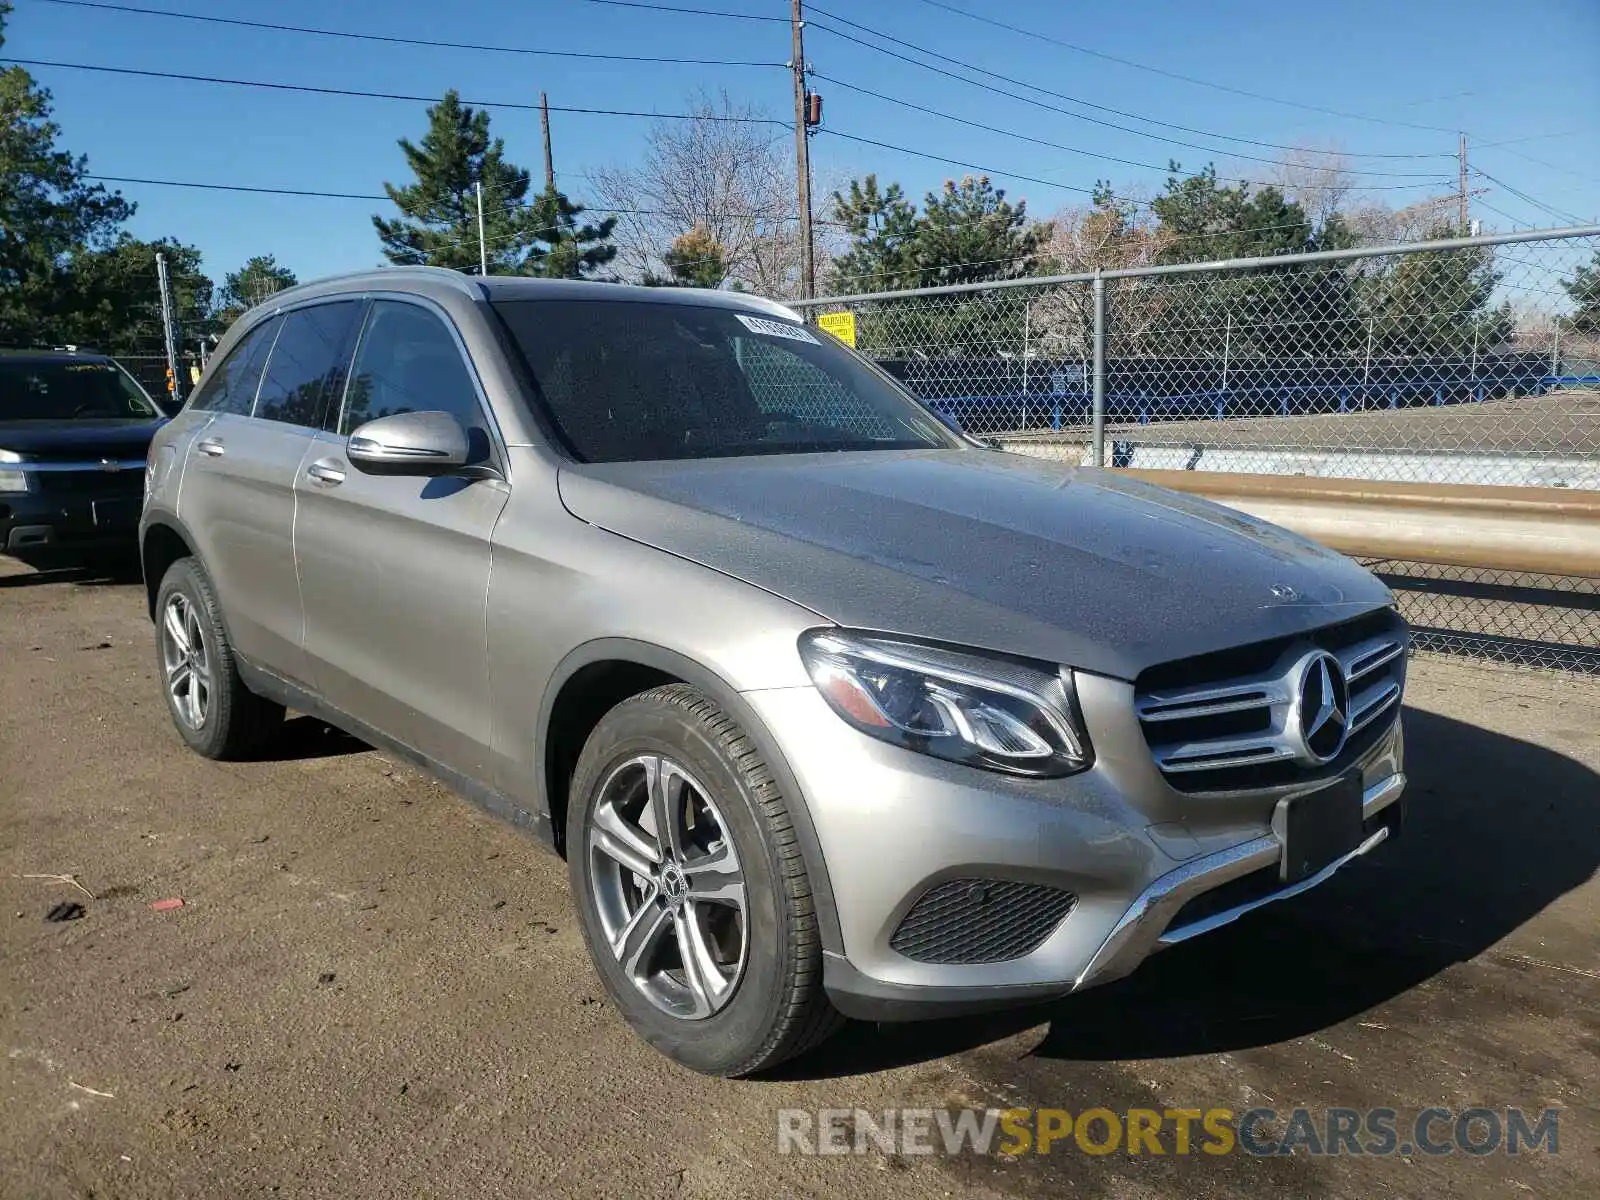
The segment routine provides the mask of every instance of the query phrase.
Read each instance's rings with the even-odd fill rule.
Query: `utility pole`
[[[806,298],[815,297],[815,269],[810,187],[810,176],[808,134],[809,119],[804,52],[802,0],[792,0],[792,58],[790,64],[793,78],[799,219],[801,248],[802,295]]]
[[[1458,219],[1459,231],[1462,236],[1466,235],[1470,226],[1468,178],[1467,135],[1463,131],[1459,137],[1458,164]]]
[[[177,373],[179,344],[166,255],[158,252],[156,259],[159,294],[164,341],[164,349],[167,365],[167,389],[173,403],[181,402],[183,395]]]
[[[541,90],[540,97],[541,131],[542,135],[546,190],[551,192],[555,187],[555,177],[553,162],[548,106],[546,94]]]
[[[486,277],[488,274],[488,268],[484,227],[484,204],[481,180],[475,182],[475,189],[477,212],[477,223],[480,254],[480,275]]]

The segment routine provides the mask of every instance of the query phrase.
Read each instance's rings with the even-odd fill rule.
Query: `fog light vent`
[[[904,956],[922,962],[953,965],[1000,962],[1024,956],[1038,948],[1073,908],[1077,898],[1073,893],[1043,885],[977,878],[961,878],[940,883],[923,894],[904,918],[889,942],[892,948]]]

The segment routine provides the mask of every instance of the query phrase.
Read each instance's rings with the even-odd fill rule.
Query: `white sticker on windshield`
[[[736,313],[738,320],[754,333],[780,337],[820,345],[819,341],[805,326]]]

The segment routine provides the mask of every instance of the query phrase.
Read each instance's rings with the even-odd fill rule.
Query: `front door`
[[[372,303],[341,409],[305,455],[296,483],[299,505],[295,547],[306,611],[305,643],[316,692],[336,708],[450,768],[488,780],[490,735],[486,611],[491,535],[507,499],[507,485],[498,479],[428,478],[366,475],[351,465],[344,452],[347,435],[369,419],[413,411],[446,410],[462,423],[479,462],[502,464],[475,374],[447,318],[423,302],[383,298]]]
[[[283,323],[279,317],[261,323],[236,344],[189,404],[199,431],[188,445],[179,499],[179,513],[196,541],[195,549],[223,606],[233,649],[246,660],[292,676],[300,657],[301,611],[292,553],[294,478],[312,431],[281,423],[258,421],[252,416],[265,365]]]

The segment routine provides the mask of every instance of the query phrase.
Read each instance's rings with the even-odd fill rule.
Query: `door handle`
[[[195,447],[197,451],[211,457],[222,457],[225,453],[225,447],[223,442],[217,438],[207,437],[196,442]]]
[[[345,471],[336,459],[324,458],[311,463],[306,469],[306,476],[319,485],[330,487],[340,485],[345,480]]]

